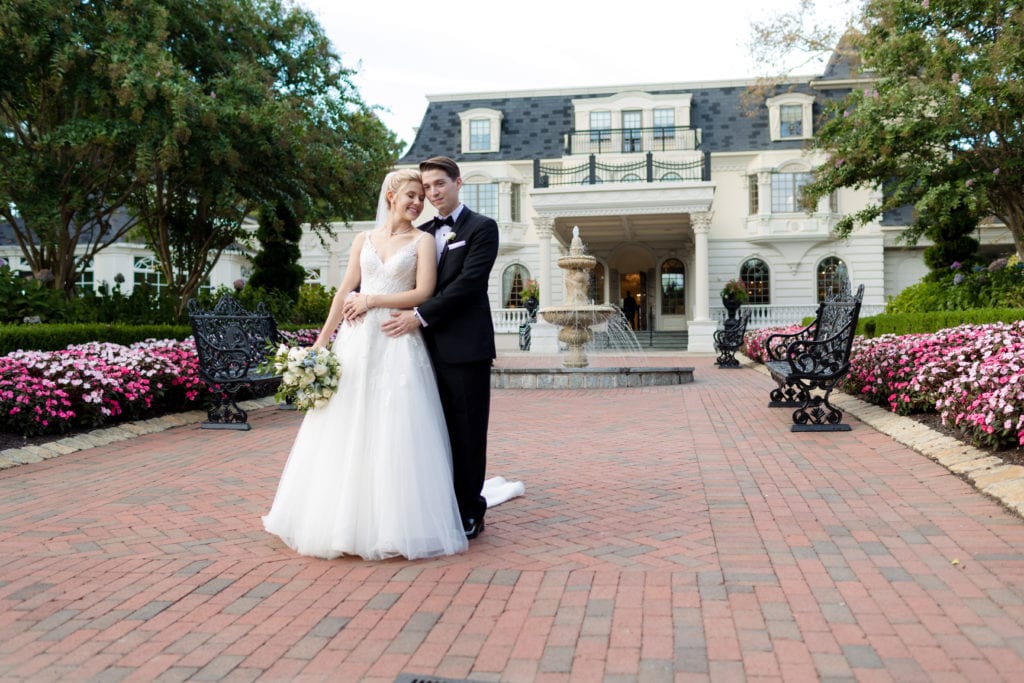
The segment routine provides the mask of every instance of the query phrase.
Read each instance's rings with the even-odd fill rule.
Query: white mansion
[[[514,333],[525,316],[520,293],[524,280],[538,280],[541,307],[562,302],[562,274],[556,260],[566,252],[576,225],[588,252],[598,259],[591,291],[594,302],[622,304],[627,293],[638,302],[635,326],[642,330],[687,330],[691,351],[711,351],[713,332],[723,313],[719,292],[725,281],[742,278],[751,294],[752,325],[791,323],[810,315],[843,270],[854,284],[865,284],[864,315],[880,312],[886,300],[926,274],[919,247],[901,245],[896,239],[910,220],[910,212],[896,212],[840,241],[831,232],[840,216],[860,209],[870,197],[865,191],[843,190],[823,200],[810,215],[799,206],[799,192],[823,157],[804,150],[826,102],[862,85],[842,59],[834,58],[820,77],[789,80],[755,112],[745,112],[741,97],[753,81],[708,82],[432,96],[414,142],[398,165],[408,167],[436,154],[454,157],[463,171],[462,201],[475,210],[495,218],[500,228],[500,252],[491,278],[490,297],[498,334]],[[123,243],[100,252],[82,284],[112,283],[120,273],[125,292],[139,281],[160,282],[151,257],[142,245]],[[336,225],[337,239],[325,246],[310,232],[302,239],[302,260],[310,279],[331,288],[341,281],[353,236],[370,224]],[[214,287],[248,276],[248,255],[236,251],[224,254],[210,280]],[[1008,232],[998,225],[978,228],[983,248],[1011,243]],[[20,254],[7,235],[0,235],[0,254],[18,268]]]

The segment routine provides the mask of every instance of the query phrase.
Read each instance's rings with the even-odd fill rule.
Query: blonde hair
[[[385,225],[393,203],[388,197],[388,193],[397,194],[406,183],[414,181],[422,183],[420,171],[413,169],[400,169],[387,174],[382,184],[379,195],[375,219],[375,225],[380,226]]]
[[[387,193],[397,194],[406,184],[413,181],[422,183],[420,172],[416,169],[405,168],[390,172],[385,178],[382,188],[388,210],[392,209],[392,204],[391,200],[387,199]]]

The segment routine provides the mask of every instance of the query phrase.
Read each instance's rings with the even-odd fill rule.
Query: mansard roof
[[[412,164],[435,155],[449,156],[458,161],[505,161],[560,158],[563,154],[563,138],[573,127],[573,100],[639,91],[654,95],[691,94],[691,125],[702,130],[702,150],[715,153],[800,148],[802,141],[770,141],[768,111],[764,105],[757,107],[752,117],[745,112],[742,97],[753,80],[706,83],[645,85],[513,92],[431,96],[415,140],[401,160],[401,164]],[[500,148],[497,152],[465,154],[460,152],[461,128],[459,113],[473,108],[491,108],[502,112]],[[808,92],[816,96],[815,117],[819,114],[823,100],[839,96],[836,92],[815,90],[810,87],[811,77],[784,81],[775,92]]]

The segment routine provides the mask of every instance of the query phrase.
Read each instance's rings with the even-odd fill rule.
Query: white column
[[[695,237],[695,272],[693,280],[695,285],[695,302],[694,319],[688,323],[688,350],[696,352],[713,352],[713,333],[718,323],[709,319],[709,253],[708,240],[713,212],[691,214],[691,223]]]
[[[542,306],[554,305],[552,290],[551,275],[552,267],[551,246],[554,218],[547,216],[537,216],[533,222],[538,239],[540,263],[537,278],[540,291],[540,301]]]
[[[553,299],[552,282],[552,265],[551,244],[554,219],[549,216],[537,216],[533,222],[538,238],[540,262],[537,277],[540,293],[541,312],[545,307],[557,304]],[[531,329],[531,353],[554,354],[559,353],[558,328],[544,320],[543,314],[539,314]]]
[[[696,298],[695,307],[695,320],[709,320],[709,268],[708,235],[710,229],[712,214],[709,212],[691,215],[691,220],[695,236],[695,264],[696,268],[695,279]]]

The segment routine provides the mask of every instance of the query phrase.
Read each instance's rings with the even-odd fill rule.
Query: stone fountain
[[[564,272],[565,303],[560,306],[543,307],[538,310],[545,321],[560,327],[558,339],[569,346],[562,364],[567,368],[583,368],[588,366],[589,362],[583,347],[593,336],[592,327],[606,322],[618,312],[614,306],[592,304],[588,298],[591,270],[596,266],[596,257],[585,254],[578,226],[575,225],[568,255],[558,259],[558,265]]]

